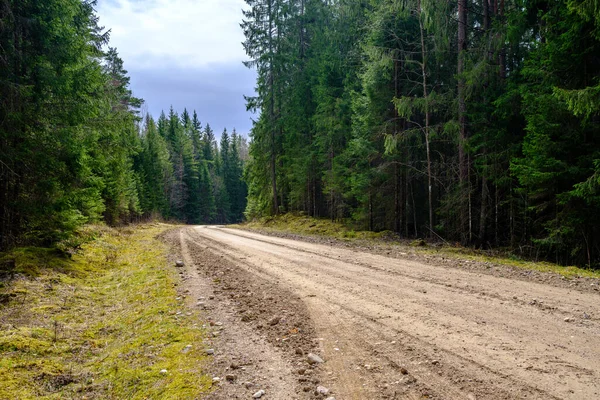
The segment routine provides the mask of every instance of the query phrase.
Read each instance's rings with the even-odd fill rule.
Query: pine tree
[[[239,222],[243,220],[244,213],[246,206],[246,202],[247,190],[245,182],[243,180],[243,165],[240,156],[239,148],[240,146],[240,138],[234,128],[231,138],[229,153],[229,177],[228,192],[231,205],[230,210],[231,208],[230,218],[231,222]]]
[[[101,130],[100,142],[104,143],[105,154],[96,160],[104,160],[105,164],[97,164],[97,173],[103,177],[104,185],[102,197],[105,205],[104,217],[107,222],[114,224],[126,221],[142,213],[139,201],[138,186],[133,168],[133,159],[141,150],[141,144],[138,136],[136,123],[138,110],[142,103],[142,99],[134,98],[129,87],[129,78],[122,62],[115,48],[109,48],[103,68],[108,80],[106,87],[106,95],[110,102],[110,111],[104,118],[106,129]]]
[[[98,27],[92,4],[73,0],[48,0],[42,8],[36,1],[1,2],[0,11],[0,46],[2,53],[0,60],[0,246],[4,248],[26,239],[31,242],[49,243],[66,237],[83,223],[97,220],[105,209],[102,197],[104,183],[95,170],[95,158],[104,156],[96,153],[101,127],[93,123],[94,119],[108,112],[106,105],[112,100],[106,98],[106,77],[101,68],[102,53],[100,49],[108,40]],[[72,18],[62,18],[66,14]]]
[[[149,114],[145,121],[144,134],[142,138],[143,142],[142,160],[144,177],[145,193],[144,200],[142,203],[142,207],[146,215],[170,217],[169,196],[169,185],[171,181],[173,172],[173,167],[169,159],[169,154],[167,144],[163,137],[159,135],[155,122]]]
[[[598,28],[591,19],[581,15],[580,10],[570,10],[567,3],[561,2],[546,8],[533,5],[532,13],[541,14],[542,24],[538,33],[543,39],[537,43],[527,60],[522,72],[524,80],[520,87],[520,94],[523,100],[522,111],[526,121],[526,134],[522,143],[523,156],[513,159],[512,168],[516,175],[533,213],[529,222],[533,243],[550,258],[557,262],[564,263],[574,262],[591,266],[600,255],[600,249],[596,241],[598,222],[597,170],[600,145],[597,134],[600,130],[600,124],[588,117],[594,113],[593,105],[589,108],[590,114],[583,112],[579,105],[571,101],[568,94],[578,91],[584,93],[589,90],[589,83],[600,75],[600,64],[596,62],[600,51],[600,37],[594,35]]]
[[[215,157],[214,156],[213,151],[215,143],[215,138],[214,133],[212,129],[208,123],[207,123],[205,128],[203,140],[203,158],[209,162],[213,161]]]
[[[220,141],[218,162],[218,176],[219,176],[216,196],[217,198],[219,221],[222,223],[227,223],[231,221],[231,203],[230,192],[232,184],[232,180],[229,150],[230,150],[230,141],[227,129],[224,129]]]
[[[257,69],[258,77],[257,84],[258,98],[248,98],[248,109],[261,110],[261,123],[255,125],[253,129],[253,137],[254,143],[260,143],[261,151],[268,151],[271,194],[271,211],[275,214],[279,213],[280,203],[277,180],[278,176],[277,168],[280,143],[280,134],[279,113],[281,76],[281,58],[277,57],[277,52],[280,47],[283,30],[283,23],[286,16],[286,10],[283,0],[244,0],[252,8],[244,11],[244,20],[241,25],[246,39],[243,45],[250,60],[243,63],[248,67]],[[260,170],[250,170],[257,174],[264,173]],[[256,183],[264,180],[257,178]]]

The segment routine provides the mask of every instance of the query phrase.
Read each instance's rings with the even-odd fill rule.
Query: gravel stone
[[[318,394],[325,396],[328,395],[330,390],[327,388],[323,386],[318,386],[316,390]]]
[[[320,357],[319,356],[312,353],[309,353],[307,356],[307,360],[309,364],[319,364],[324,363],[324,360]]]
[[[192,348],[192,345],[187,345],[187,347],[186,345],[182,351],[183,354],[186,354],[190,352]]]

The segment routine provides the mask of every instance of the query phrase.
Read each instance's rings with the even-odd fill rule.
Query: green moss
[[[420,239],[417,239],[410,242],[410,246],[417,247],[426,247],[427,245],[427,244],[424,240]]]
[[[175,315],[172,311],[182,307],[176,300],[177,275],[165,258],[168,249],[154,237],[171,226],[153,225],[123,230],[103,229],[96,239],[81,244],[81,250],[69,259],[56,250],[44,249],[18,249],[5,256],[16,259],[18,265],[27,266],[28,275],[36,278],[19,278],[2,289],[8,301],[0,310],[4,326],[0,326],[0,398],[39,399],[89,398],[140,399],[152,398],[169,399],[194,398],[207,391],[211,382],[203,373],[204,355],[200,350],[204,332],[196,327],[197,315]],[[185,354],[181,351],[188,343],[198,347]],[[165,375],[160,373],[164,368],[169,372]]]
[[[30,328],[19,328],[14,330],[8,330],[0,333],[0,353],[16,352],[25,353],[41,354],[47,351],[49,347],[49,341],[44,339],[44,337],[37,332],[33,335]]]
[[[0,255],[0,264],[4,263],[10,260],[14,260],[15,267],[12,272],[29,276],[38,276],[45,269],[53,269],[57,271],[67,272],[70,268],[69,259],[59,250],[52,248],[25,247],[23,248],[18,248],[8,253],[4,253]]]
[[[554,273],[558,274],[567,278],[575,278],[580,277],[593,278],[600,279],[600,271],[580,268],[575,266],[563,266],[556,264],[547,262],[531,261],[523,260],[516,256],[511,254],[503,255],[490,255],[483,251],[479,251],[472,249],[461,247],[456,247],[446,246],[434,252],[437,254],[441,254],[445,256],[460,259],[465,259],[480,262],[486,262],[508,266],[525,270]]]
[[[319,219],[296,213],[288,213],[282,215],[255,220],[238,226],[244,228],[269,230],[274,231],[281,231],[285,232],[326,237],[331,237],[339,239],[373,239],[386,237],[390,235],[390,231],[382,232],[356,231],[351,227],[339,222],[332,221],[328,219]]]

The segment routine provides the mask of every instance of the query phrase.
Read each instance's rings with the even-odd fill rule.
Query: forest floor
[[[169,248],[156,236],[177,226],[163,224],[147,224],[115,229],[99,226],[87,226],[78,239],[85,243],[70,257],[54,249],[29,247],[16,249],[8,253],[0,253],[0,267],[10,260],[16,264],[10,275],[0,276],[0,400],[53,399],[193,399],[210,390],[213,378],[205,374],[208,358],[203,344],[207,333],[199,319],[199,311],[185,308],[185,295],[180,287],[181,278],[176,271],[173,260],[168,260]]]
[[[267,235],[247,230],[200,226],[171,231],[163,237],[186,263],[181,273],[189,307],[200,309],[208,327],[208,346],[215,351],[209,369],[215,379],[209,399],[251,398],[257,392],[267,399],[304,399],[333,397],[337,399],[583,399],[600,398],[600,281],[586,272],[573,269],[561,275],[546,267],[526,268],[522,265],[504,265],[475,257],[455,255],[386,242],[352,241],[269,231]],[[311,353],[325,362],[313,362]]]

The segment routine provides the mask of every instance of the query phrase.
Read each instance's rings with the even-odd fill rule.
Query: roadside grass
[[[379,232],[363,231],[357,231],[341,223],[332,221],[328,219],[319,219],[296,213],[288,213],[277,216],[258,219],[234,226],[251,229],[261,229],[267,231],[275,231],[307,235],[311,235],[341,239],[361,239],[365,240],[372,239],[382,239],[395,236],[392,232],[388,231]]]
[[[433,250],[428,248],[420,249],[421,253],[436,254],[460,260],[467,260],[485,263],[490,263],[508,266],[520,269],[548,273],[555,273],[567,278],[576,278],[580,277],[600,279],[600,270],[587,269],[574,266],[564,266],[557,264],[544,261],[531,261],[523,259],[506,251],[504,254],[498,250],[495,255],[490,255],[490,252],[465,247],[444,245],[443,247]]]
[[[178,274],[166,261],[167,247],[155,237],[174,226],[162,224],[149,224],[126,228],[88,227],[86,233],[95,238],[82,245],[80,250],[70,258],[53,249],[23,248],[0,255],[0,260],[15,260],[15,275],[12,280],[0,282],[0,399],[193,399],[210,390],[211,379],[202,373],[206,359],[201,345],[206,332],[196,323],[197,315],[182,310],[183,303],[177,299]],[[182,351],[189,343],[193,346],[188,352]]]
[[[296,213],[288,213],[282,215],[254,220],[241,224],[231,226],[252,230],[260,230],[268,232],[280,232],[332,238],[349,241],[365,241],[372,245],[409,249],[409,251],[417,254],[441,256],[454,259],[458,261],[465,260],[502,265],[525,270],[553,273],[569,278],[583,277],[600,279],[600,270],[579,268],[575,266],[563,266],[548,262],[533,261],[522,259],[518,256],[507,251],[496,250],[492,251],[479,250],[450,244],[431,246],[424,240],[403,240],[390,231],[377,232],[363,231],[356,231],[340,222],[334,222],[328,219],[319,219]]]

